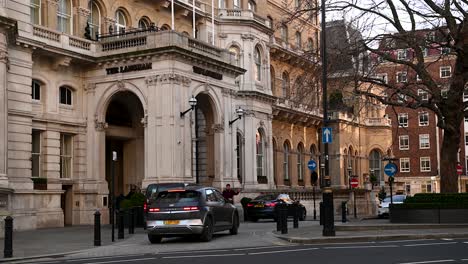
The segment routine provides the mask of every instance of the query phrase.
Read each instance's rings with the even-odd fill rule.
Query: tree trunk
[[[457,130],[447,129],[442,133],[444,133],[441,151],[440,155],[441,159],[440,166],[440,193],[454,193],[458,192],[458,176],[456,171],[456,167],[458,162],[458,153],[460,141],[461,134],[459,129]]]

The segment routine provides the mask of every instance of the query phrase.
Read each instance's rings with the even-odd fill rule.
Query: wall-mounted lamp
[[[194,109],[197,104],[197,100],[192,94],[192,96],[189,100],[189,102],[190,108],[183,112],[180,112],[180,117],[182,118],[185,114]]]
[[[235,122],[240,119],[241,119],[244,114],[244,110],[243,109],[239,107],[240,108],[236,109],[236,113],[238,117],[236,119],[229,121],[229,126],[230,126]]]

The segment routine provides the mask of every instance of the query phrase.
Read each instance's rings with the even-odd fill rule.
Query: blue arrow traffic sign
[[[389,176],[390,177],[392,177],[398,172],[398,168],[397,168],[396,164],[392,163],[388,163],[384,168],[384,170],[385,174]]]
[[[323,127],[322,130],[322,143],[332,143],[332,128],[330,127]]]
[[[313,160],[309,160],[307,165],[308,167],[311,171],[315,171],[316,167],[317,167],[317,163]]]

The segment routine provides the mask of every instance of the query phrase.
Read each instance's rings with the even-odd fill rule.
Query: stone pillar
[[[158,81],[157,76],[151,76],[146,78],[146,81],[148,93],[148,107],[146,119],[145,136],[145,170],[144,177],[142,185],[142,189],[146,189],[149,184],[157,182],[158,168],[156,162],[157,158],[156,148],[157,150],[156,141],[157,143],[156,122],[157,122],[156,118],[157,104],[155,103],[150,103],[157,100],[156,96],[156,92]]]
[[[49,130],[43,131],[43,141],[44,161],[43,165],[44,169],[44,177],[50,179],[60,179],[60,132]]]
[[[276,154],[276,172],[277,172],[275,176],[276,178],[277,186],[281,187],[284,186],[283,160],[283,152],[278,150],[275,150]]]
[[[90,15],[90,10],[86,8],[80,7],[79,6],[75,8],[74,25],[74,30],[73,28],[74,35],[80,37],[84,37],[86,25],[87,25],[88,18]]]
[[[8,186],[8,164],[7,166],[8,155],[7,151],[8,147],[8,107],[7,84],[7,65],[8,61],[7,44],[7,40],[6,35],[2,32],[0,35],[0,186]]]
[[[57,28],[57,16],[58,0],[47,0],[43,2],[44,14],[42,17],[43,21],[42,22],[43,25],[51,29],[56,30]]]
[[[291,151],[289,155],[290,173],[290,177],[291,187],[296,188],[294,187],[298,187],[298,176],[297,165],[298,159],[297,150],[295,151]]]

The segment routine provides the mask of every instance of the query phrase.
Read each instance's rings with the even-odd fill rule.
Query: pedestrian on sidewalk
[[[234,196],[239,194],[240,192],[240,190],[233,191],[235,190],[231,189],[231,185],[229,184],[227,184],[225,189],[222,194],[225,199],[226,199],[228,203],[234,204],[233,196],[234,198]]]

